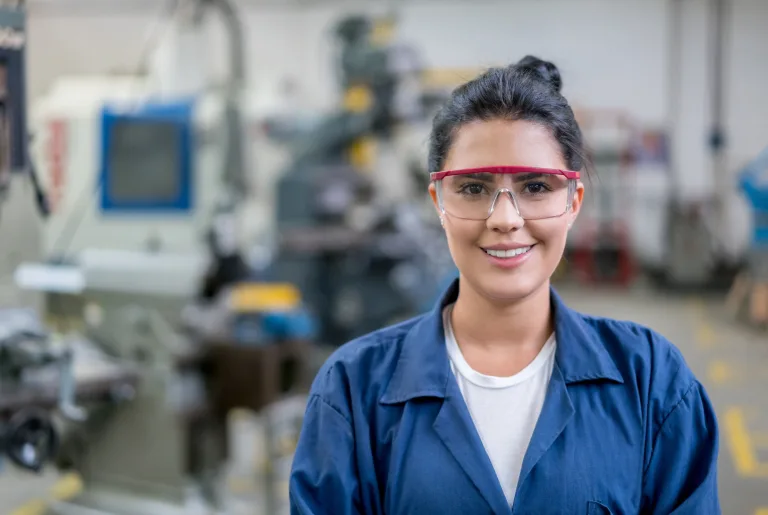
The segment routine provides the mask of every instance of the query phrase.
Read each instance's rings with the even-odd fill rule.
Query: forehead
[[[546,128],[533,122],[521,121],[493,120],[489,121],[477,121],[466,124],[457,131],[443,169],[450,170],[502,165],[511,166],[526,166],[563,169],[567,168],[565,164],[558,144]]]

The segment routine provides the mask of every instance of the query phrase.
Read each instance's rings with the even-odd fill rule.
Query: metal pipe
[[[218,10],[224,24],[228,40],[229,54],[229,74],[228,87],[231,94],[239,93],[245,84],[246,78],[246,71],[243,30],[237,12],[232,3],[228,0],[203,0],[205,6],[211,6]]]
[[[713,214],[711,231],[714,235],[715,253],[719,257],[727,255],[726,243],[727,225],[727,215],[726,206],[729,194],[733,187],[732,180],[727,170],[726,153],[727,139],[725,127],[725,101],[724,97],[725,79],[725,56],[727,41],[728,4],[727,0],[711,0],[710,9],[710,52],[711,114],[712,118],[708,144],[711,154],[711,170],[714,187],[713,198]]]
[[[225,26],[229,44],[229,74],[226,86],[226,126],[225,130],[226,146],[224,157],[224,184],[227,194],[224,200],[224,212],[234,212],[236,205],[246,196],[246,188],[245,155],[243,137],[244,130],[241,103],[241,96],[246,80],[246,72],[243,31],[236,11],[230,0],[202,0],[219,11]]]
[[[669,0],[668,7],[668,74],[667,107],[666,111],[669,146],[671,153],[671,179],[674,192],[681,192],[682,181],[680,177],[680,167],[674,151],[678,127],[680,122],[680,108],[682,91],[681,86],[682,53],[683,15],[683,0]]]
[[[712,121],[709,145],[712,155],[714,182],[718,187],[718,194],[725,191],[729,184],[725,167],[724,155],[727,142],[725,132],[725,102],[724,98],[725,74],[725,55],[727,40],[728,5],[727,0],[711,0],[711,14],[710,18],[712,35],[710,43],[711,61],[711,101]]]

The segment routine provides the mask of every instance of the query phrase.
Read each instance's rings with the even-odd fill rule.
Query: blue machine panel
[[[194,185],[193,164],[194,137],[192,120],[193,112],[193,100],[145,103],[129,110],[107,106],[102,109],[101,196],[102,211],[113,213],[162,212],[176,213],[189,211],[193,208]]]
[[[752,208],[753,231],[752,238],[752,248],[768,248],[768,148],[766,148],[740,172],[740,186]]]

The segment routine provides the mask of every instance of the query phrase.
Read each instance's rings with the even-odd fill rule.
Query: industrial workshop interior
[[[0,0],[0,515],[244,515],[307,514],[290,501],[292,469],[313,388],[323,365],[370,333],[432,313],[452,284],[465,281],[447,235],[453,222],[429,155],[433,121],[460,86],[494,68],[511,69],[528,55],[555,65],[587,150],[580,178],[584,197],[550,281],[569,308],[587,316],[631,321],[664,336],[680,353],[708,395],[717,416],[717,494],[725,515],[768,515],[768,399],[768,301],[768,0]],[[509,188],[490,207],[523,203]],[[535,514],[522,503],[508,513]]]

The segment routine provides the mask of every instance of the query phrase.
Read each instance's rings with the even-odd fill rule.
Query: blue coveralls
[[[454,283],[431,312],[407,322],[372,333],[343,346],[324,364],[312,387],[290,479],[291,512],[296,515],[409,514],[419,515],[488,514],[551,515],[638,514],[714,515],[720,513],[717,483],[718,431],[715,414],[705,390],[690,371],[679,351],[665,338],[638,324],[579,314],[566,306],[553,289],[552,294],[557,340],[556,362],[540,418],[525,457],[513,506],[509,506],[469,414],[449,364],[443,335],[442,307],[457,298],[459,281]]]

